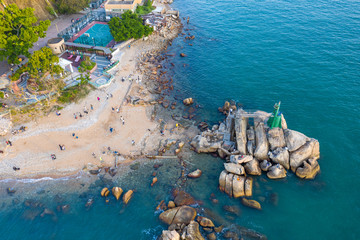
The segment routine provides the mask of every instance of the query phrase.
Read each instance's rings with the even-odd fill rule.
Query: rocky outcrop
[[[200,217],[200,215],[197,219],[198,223],[199,221],[200,226],[205,227],[215,227],[214,223],[208,218],[204,217]]]
[[[315,139],[310,139],[310,140],[305,143],[305,144],[295,151],[290,154],[290,166],[293,172],[295,172],[298,167],[306,160],[310,158],[318,158],[320,154],[319,151],[319,142]]]
[[[231,197],[238,198],[238,197],[247,196],[251,196],[252,194],[252,178],[247,178],[244,176],[242,176],[228,172],[225,170],[221,172],[219,179],[219,189],[227,194]]]
[[[286,176],[286,171],[282,165],[278,164],[275,165],[269,168],[269,172],[268,170],[267,176],[271,179],[276,179],[285,178]]]
[[[196,215],[196,211],[194,208],[187,206],[180,206],[182,207],[178,207],[167,210],[160,214],[159,219],[163,222],[169,225],[178,223],[182,224],[182,223],[187,225],[188,224],[193,220],[195,219]]]
[[[180,236],[179,233],[174,230],[171,231],[167,230],[163,230],[162,233],[161,238],[160,236],[159,240],[180,240]]]
[[[185,226],[185,229],[181,237],[181,239],[188,240],[205,240],[201,234],[199,230],[199,224],[197,222],[193,221],[192,220],[186,228]]]
[[[241,164],[249,162],[253,160],[254,159],[253,156],[249,155],[231,155],[230,158],[230,162],[232,163]]]
[[[247,174],[254,175],[261,175],[261,169],[259,163],[257,159],[253,159],[252,161],[246,163],[244,166],[245,169]]]
[[[202,132],[202,134],[200,135],[195,136],[191,142],[190,145],[195,148],[195,151],[199,153],[204,153],[217,152],[217,151],[222,145],[222,137],[215,133],[209,132]]]
[[[239,175],[243,175],[245,174],[245,170],[243,166],[239,164],[233,163],[224,163],[225,170],[228,172]]]
[[[247,145],[247,150],[249,155],[253,155],[255,150],[255,132],[252,126],[247,130],[247,140],[248,138]]]
[[[233,178],[233,184],[232,182],[233,190],[233,196],[234,198],[243,197],[245,194],[245,183],[246,177],[242,176],[234,175]]]
[[[269,129],[267,136],[270,147],[271,150],[275,150],[277,148],[282,148],[286,146],[286,144],[284,136],[283,129],[281,128],[272,128],[274,129]]]
[[[241,115],[244,111],[240,109],[241,110],[237,111],[235,121],[235,130],[236,136],[237,150],[239,150],[240,154],[245,155],[247,154],[247,132],[248,118],[245,117]]]
[[[280,164],[287,169],[291,168],[290,167],[289,157],[289,153],[287,149],[286,151],[286,148],[278,148],[271,152],[270,151],[269,157],[274,163],[278,163]]]
[[[256,148],[254,153],[254,157],[259,160],[264,160],[268,158],[268,154],[269,148],[267,139],[264,127],[264,123],[262,122],[255,122],[255,128],[256,144]]]
[[[102,189],[101,192],[101,196],[103,197],[107,197],[109,195],[110,191],[109,192],[108,187],[107,189],[106,187]]]
[[[316,175],[320,172],[320,167],[316,159],[317,158],[311,158],[306,161],[304,161],[302,166],[298,167],[296,171],[296,175],[300,178],[307,179],[314,179]]]
[[[308,137],[301,133],[293,130],[288,129],[284,129],[284,135],[286,143],[286,145],[289,151],[292,152],[298,149],[306,143],[309,139]]]

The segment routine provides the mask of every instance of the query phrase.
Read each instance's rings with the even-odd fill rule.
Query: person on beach
[[[101,98],[97,97],[97,100],[100,101],[100,99]]]
[[[61,115],[60,111],[56,111],[56,115],[59,116]]]
[[[74,114],[74,118],[77,119],[77,116],[75,112]]]
[[[107,101],[109,97],[109,94],[107,94],[106,99]]]
[[[62,145],[59,144],[59,147],[61,151],[63,150]]]
[[[111,134],[114,130],[111,126],[110,128],[110,132]]]
[[[83,109],[84,113],[88,114],[88,112],[86,106],[84,106],[84,111]]]
[[[7,142],[6,140],[6,144],[10,146],[12,146],[12,143],[9,139]]]
[[[119,113],[119,109],[120,111],[119,106],[116,110],[117,113]]]
[[[133,139],[132,141],[132,145],[135,145],[135,141]]]
[[[13,170],[16,171],[20,170],[20,168],[16,168],[18,167],[13,166]]]
[[[52,161],[53,160],[57,159],[56,158],[56,155],[55,154],[51,154]]]
[[[90,107],[92,111],[93,109],[93,105],[91,103]]]

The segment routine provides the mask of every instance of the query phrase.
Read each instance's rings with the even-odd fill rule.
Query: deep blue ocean
[[[290,172],[285,180],[269,181],[266,176],[256,177],[253,198],[261,203],[263,210],[259,211],[243,207],[238,199],[231,199],[217,189],[219,174],[222,170],[223,160],[206,155],[198,155],[187,160],[193,169],[200,168],[204,173],[202,177],[187,184],[187,191],[203,202],[202,207],[210,209],[234,225],[240,225],[265,234],[270,239],[282,240],[295,239],[360,239],[360,160],[358,152],[360,145],[360,1],[258,0],[217,1],[211,0],[176,0],[172,6],[180,11],[182,17],[190,17],[189,25],[184,21],[184,33],[196,36],[194,40],[185,40],[183,34],[178,37],[168,49],[169,53],[175,53],[175,57],[167,59],[175,64],[172,73],[176,90],[184,96],[193,97],[202,107],[199,113],[203,119],[215,123],[223,118],[216,110],[227,100],[233,100],[243,105],[244,109],[258,109],[271,112],[275,102],[282,101],[281,110],[287,121],[288,127],[319,140],[321,156],[319,163],[322,171],[314,180],[303,181]],[[87,178],[65,181],[61,180],[27,184],[11,182],[2,183],[3,186],[13,186],[23,189],[11,197],[5,195],[0,198],[0,239],[155,239],[166,226],[160,223],[155,207],[163,198],[167,201],[180,173],[179,163],[175,160],[156,160],[164,164],[158,171],[159,182],[151,189],[150,185],[154,161],[149,161],[138,169],[123,175],[112,183],[106,177],[93,183]],[[126,189],[137,188],[134,197],[127,207],[112,200],[107,204],[99,195],[102,186],[121,186]],[[29,221],[29,207],[23,205],[23,200],[28,198],[39,200],[55,212],[56,216],[37,217]],[[223,205],[237,205],[241,210],[240,216],[232,216],[222,210]],[[69,213],[59,213],[55,207],[60,204],[71,204]],[[73,187],[81,186],[91,184],[90,188],[83,193],[74,193]],[[83,207],[91,196],[95,201],[90,210]],[[220,202],[215,205],[209,200],[212,192]],[[184,59],[179,56],[181,52],[187,54]]]

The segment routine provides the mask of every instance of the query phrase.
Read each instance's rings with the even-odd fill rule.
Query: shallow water
[[[182,16],[190,16],[190,24],[184,26],[184,31],[196,36],[195,40],[184,42],[184,36],[180,36],[169,49],[170,53],[175,53],[173,74],[175,89],[179,90],[182,96],[191,96],[203,107],[200,111],[201,118],[213,123],[223,119],[216,109],[229,99],[242,103],[245,109],[259,109],[271,112],[275,101],[282,101],[281,109],[284,114],[290,129],[297,130],[320,141],[321,155],[320,163],[321,173],[315,180],[304,181],[289,173],[285,180],[271,181],[264,176],[255,177],[254,198],[262,203],[263,211],[244,208],[237,199],[230,199],[217,189],[219,173],[222,169],[222,160],[206,155],[198,155],[187,159],[189,169],[201,168],[204,173],[201,178],[186,181],[186,189],[198,199],[203,201],[202,207],[223,215],[225,220],[253,229],[267,235],[269,239],[360,239],[360,230],[357,225],[360,218],[360,210],[358,202],[360,195],[358,191],[360,163],[357,153],[360,133],[360,98],[359,69],[360,3],[356,1],[308,1],[246,0],[242,1],[185,0],[176,2],[172,5],[181,11]],[[174,160],[163,160],[164,165],[158,171],[158,182],[154,187],[150,187],[153,162],[149,162],[137,170],[116,178],[116,184],[126,189],[136,188],[137,191],[128,206],[124,207],[112,199],[107,205],[99,194],[101,187],[114,184],[98,180],[94,184],[88,177],[67,181],[50,181],[16,186],[22,190],[11,197],[4,195],[0,198],[5,204],[0,212],[0,239],[154,239],[166,226],[160,223],[155,208],[162,199],[168,200],[172,189],[180,175],[180,164]],[[43,218],[38,217],[31,221],[22,218],[26,208],[22,202],[26,198],[39,199],[56,212],[57,219],[47,216]],[[70,214],[57,213],[55,209],[58,204],[53,198],[59,191],[64,203],[71,204]],[[241,210],[241,216],[234,217],[223,211],[223,205],[237,205]],[[84,206],[89,197],[94,197],[94,205],[88,211]],[[212,192],[220,202],[215,205],[210,202]],[[179,57],[180,51],[188,55],[185,59]],[[2,188],[13,184],[1,183]],[[19,203],[13,202],[18,197]],[[30,197],[19,197],[28,194]]]

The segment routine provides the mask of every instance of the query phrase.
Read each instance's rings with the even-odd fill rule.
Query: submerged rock
[[[176,195],[174,201],[176,205],[176,206],[191,205],[195,204],[196,202],[195,200],[190,194],[183,191],[179,191]]]
[[[245,198],[242,198],[241,203],[242,201],[242,204],[248,207],[255,208],[253,209],[261,210],[261,206],[260,203],[254,200],[250,200]]]
[[[208,218],[199,216],[197,219],[198,223],[199,221],[200,226],[205,227],[215,227],[214,223]]]
[[[191,105],[191,103],[192,105],[194,101],[193,98],[187,98],[183,100],[183,104],[187,106]]]

